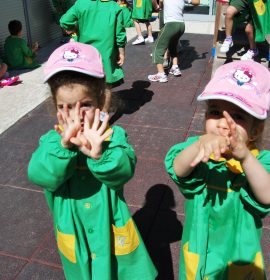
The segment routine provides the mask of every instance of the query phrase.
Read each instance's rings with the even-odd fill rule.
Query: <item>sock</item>
[[[178,65],[172,65],[171,69],[175,69],[178,68]]]
[[[225,40],[232,41],[232,36],[228,36],[228,38],[227,36]]]
[[[159,77],[164,76],[165,76],[165,72],[158,72],[158,76],[161,76]]]

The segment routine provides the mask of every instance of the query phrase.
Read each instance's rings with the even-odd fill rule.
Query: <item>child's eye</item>
[[[209,116],[221,116],[222,114],[222,112],[218,110],[209,110],[208,113]]]
[[[57,105],[57,109],[60,110],[64,109],[63,108],[63,105],[61,104],[59,105]]]
[[[88,102],[84,102],[82,103],[81,104],[81,108],[84,107],[88,107],[89,108],[93,106],[92,103]]]

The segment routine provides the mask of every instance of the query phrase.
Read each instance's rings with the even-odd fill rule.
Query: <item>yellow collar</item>
[[[215,160],[213,154],[211,154],[210,157],[210,159],[214,161],[220,162],[224,161],[228,169],[234,173],[238,174],[243,173],[243,169],[242,168],[241,163],[233,158],[229,160],[226,160],[228,159],[222,157],[218,160]],[[253,147],[253,148],[250,149],[250,151],[255,157],[258,156],[259,152],[259,150],[258,149]]]

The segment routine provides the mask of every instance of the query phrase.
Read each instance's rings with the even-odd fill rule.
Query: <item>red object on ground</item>
[[[5,78],[0,80],[0,87],[9,86],[17,82],[17,80],[18,82],[20,78],[19,76],[15,76],[13,77]]]

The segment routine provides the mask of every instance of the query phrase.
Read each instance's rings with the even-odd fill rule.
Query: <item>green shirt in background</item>
[[[32,51],[27,45],[26,40],[17,36],[8,36],[5,41],[4,47],[5,55],[5,61],[8,65],[10,70],[11,69],[12,69],[35,68],[40,66],[40,64],[36,61],[35,56],[35,55]]]
[[[141,20],[147,21],[145,20],[150,20],[152,13],[153,8],[152,7],[152,0],[134,0],[132,15],[133,20],[134,19]]]
[[[114,83],[120,80],[124,77],[124,73],[122,69],[117,63],[119,55],[118,48],[124,48],[126,44],[126,33],[123,21],[123,16],[121,7],[115,2],[110,0],[108,1],[101,1],[77,0],[73,6],[61,17],[60,24],[62,28],[73,31],[75,29],[75,25],[78,24],[79,29],[78,42],[89,44],[98,49],[101,54],[104,68],[106,75],[106,83]]]
[[[136,158],[133,148],[127,143],[127,136],[124,130],[117,126],[112,127],[114,132],[110,139],[103,143],[103,155],[98,161],[87,157],[76,149],[65,149],[60,145],[61,137],[56,131],[50,131],[40,139],[40,144],[37,150],[33,153],[28,169],[28,176],[31,181],[45,189],[46,198],[54,219],[55,233],[66,279],[71,280],[87,280],[91,279],[104,280],[154,280],[157,274],[139,233],[132,219],[123,195],[123,186],[133,176],[136,162]]]
[[[166,170],[177,185],[185,198],[185,221],[182,239],[180,262],[180,272],[179,279],[183,280],[187,279],[202,280],[200,279],[219,280],[225,279],[232,280],[236,280],[252,279],[261,280],[266,279],[264,268],[264,262],[260,243],[262,232],[262,219],[270,210],[270,206],[263,205],[257,202],[252,193],[244,173],[236,173],[227,168],[229,161],[216,161],[210,160],[206,163],[200,163],[189,176],[182,178],[177,177],[174,171],[173,166],[174,159],[180,152],[193,143],[198,140],[198,137],[190,137],[186,142],[175,145],[169,151],[165,159]],[[270,172],[270,151],[260,151],[257,158],[267,171]]]

